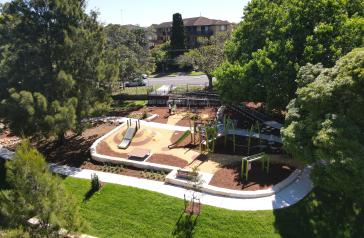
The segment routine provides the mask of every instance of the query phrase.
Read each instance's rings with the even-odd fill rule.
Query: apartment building
[[[217,32],[221,32],[232,31],[234,24],[227,21],[221,20],[210,19],[205,17],[195,17],[193,18],[189,18],[183,19],[185,30],[186,39],[186,43],[187,47],[192,48],[197,45],[198,38],[203,37],[209,37],[217,33]],[[170,40],[172,27],[172,22],[165,22],[155,26],[157,37],[156,43],[159,44]]]

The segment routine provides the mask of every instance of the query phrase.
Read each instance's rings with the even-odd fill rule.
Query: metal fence
[[[193,84],[173,85],[169,85],[169,87],[160,88],[163,86],[161,85],[142,86],[132,87],[128,87],[117,89],[113,93],[114,95],[118,94],[139,95],[160,95],[177,94],[181,94],[185,93],[198,91],[203,90],[207,88],[208,84],[207,83],[202,85],[200,84]]]

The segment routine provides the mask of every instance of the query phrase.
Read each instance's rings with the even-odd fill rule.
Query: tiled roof
[[[211,19],[204,17],[195,17],[193,18],[187,18],[183,19],[184,25],[185,26],[195,26],[212,25],[225,25],[232,24],[228,21]],[[156,26],[156,28],[161,28],[170,27],[172,26],[172,22],[165,22]]]

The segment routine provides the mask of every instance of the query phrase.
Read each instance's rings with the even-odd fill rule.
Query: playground
[[[196,170],[200,173],[206,175],[204,182],[210,186],[237,191],[251,191],[272,189],[274,185],[278,184],[288,178],[300,165],[292,163],[290,158],[282,153],[279,132],[280,124],[275,121],[271,121],[259,113],[245,107],[195,108],[180,108],[171,110],[167,107],[153,107],[140,109],[137,113],[147,113],[154,116],[150,119],[142,120],[125,118],[122,124],[100,139],[95,147],[95,154],[112,158],[111,163],[127,165],[131,169],[132,167],[168,171],[177,170],[175,177],[167,181],[179,185],[181,178],[177,178],[183,173],[188,178],[191,171]],[[102,162],[109,161],[103,159]]]
[[[185,148],[189,143],[190,135],[185,135],[186,131],[176,131],[157,127],[153,127],[153,124],[142,123],[136,132],[129,146],[125,149],[121,149],[118,147],[121,143],[125,134],[128,129],[127,123],[124,123],[119,129],[103,140],[97,145],[96,150],[99,154],[116,157],[127,158],[134,150],[149,150],[149,155],[142,159],[147,162],[158,163],[182,168],[186,166],[201,154],[198,152],[189,148]],[[176,148],[172,149],[167,147],[172,145],[177,141],[179,142]],[[130,127],[134,128],[135,124]]]

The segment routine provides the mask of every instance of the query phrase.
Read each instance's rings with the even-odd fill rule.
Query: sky
[[[172,15],[177,12],[181,13],[183,18],[203,16],[214,19],[225,20],[236,23],[240,22],[243,13],[243,9],[249,0],[87,0],[88,2],[87,10],[97,10],[100,14],[99,20],[105,24],[113,23],[114,24],[131,24],[143,26],[149,26],[152,24],[157,24],[168,21],[172,21]],[[9,1],[7,0],[0,0],[0,4]]]

